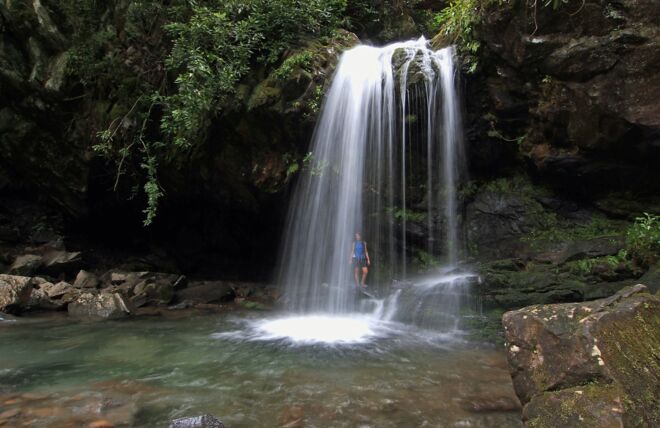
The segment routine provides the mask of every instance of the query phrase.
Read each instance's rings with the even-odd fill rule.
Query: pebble
[[[111,421],[105,420],[98,420],[91,422],[88,426],[88,428],[114,428],[114,426]]]

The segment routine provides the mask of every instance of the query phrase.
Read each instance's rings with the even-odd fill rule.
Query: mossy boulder
[[[595,383],[556,391],[547,392],[533,398],[525,407],[523,414],[523,419],[529,428],[539,428],[560,426],[565,427],[622,427],[623,406],[620,399],[623,392],[618,385],[610,384]]]
[[[660,405],[657,394],[657,387],[660,383],[660,298],[646,293],[646,287],[641,284],[627,288],[608,298],[586,303],[577,303],[533,306],[503,314],[503,324],[505,329],[507,356],[515,390],[524,406],[523,414],[526,425],[531,427],[562,426],[657,426],[660,422]]]

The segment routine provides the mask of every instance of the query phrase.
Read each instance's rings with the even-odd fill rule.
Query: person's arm
[[[349,263],[352,263],[354,257],[355,251],[355,242],[353,242],[351,247],[351,251],[349,261]]]
[[[364,242],[365,249],[365,253],[368,265],[370,265],[370,260],[368,251],[367,244],[368,243]]]

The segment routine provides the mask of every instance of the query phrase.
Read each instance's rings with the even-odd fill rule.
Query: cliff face
[[[104,3],[93,16],[97,55],[103,58],[96,82],[83,82],[76,70],[80,65],[79,17],[68,1],[35,0],[0,2],[0,196],[34,199],[53,207],[77,229],[123,244],[132,240],[161,243],[179,252],[186,264],[205,265],[234,258],[248,268],[255,264],[273,266],[291,184],[300,168],[324,93],[340,52],[358,42],[356,35],[342,30],[331,38],[299,40],[272,69],[255,67],[238,85],[233,103],[213,119],[204,142],[191,155],[162,167],[159,179],[166,193],[155,224],[148,230],[141,227],[144,195],[135,196],[131,181],[116,181],[117,167],[101,159],[91,148],[98,142],[97,133],[131,110],[130,82],[167,80],[163,64],[172,44],[155,19],[140,21],[144,29],[128,18],[132,2],[118,0]],[[482,45],[477,74],[463,76],[471,183],[461,190],[467,247],[476,258],[513,258],[526,262],[562,252],[552,246],[524,241],[536,232],[561,227],[567,229],[587,225],[594,216],[628,220],[643,212],[660,212],[659,188],[660,134],[660,36],[658,10],[653,0],[587,1],[530,9],[530,2],[519,0],[483,7],[478,33]],[[411,14],[397,12],[381,20],[373,8],[369,23],[359,23],[361,39],[383,42],[409,37],[419,31],[419,20],[440,6],[433,2],[419,2]],[[602,250],[599,244],[585,253],[610,256],[620,248]],[[2,205],[0,218],[12,218],[21,212]],[[605,232],[621,237],[617,224]],[[561,296],[581,295],[572,288]],[[215,253],[217,258],[197,260]]]
[[[490,261],[481,264],[483,301],[487,306],[515,308],[531,304],[587,300],[606,296],[635,281],[646,269],[630,262],[625,236],[630,221],[644,212],[660,214],[660,128],[659,124],[660,68],[660,20],[656,2],[650,1],[589,1],[561,3],[557,9],[525,1],[484,2],[476,35],[481,44],[477,73],[464,75],[470,172],[475,183],[466,190],[465,227],[468,252],[477,259]]]
[[[484,74],[478,84],[486,91],[485,106],[475,106],[482,116],[477,120],[482,133],[474,136],[474,146],[484,139],[483,130],[489,135],[516,141],[523,157],[540,176],[567,194],[595,201],[617,191],[652,194],[658,190],[658,162],[660,158],[660,61],[660,17],[654,0],[595,1],[562,3],[557,9],[542,6],[530,7],[532,2],[510,1],[484,8],[480,31],[484,52],[482,59]]]
[[[84,200],[87,186],[89,133],[85,132],[87,125],[79,120],[81,100],[72,100],[66,74],[68,60],[67,50],[70,45],[67,31],[58,21],[58,17],[47,7],[48,3],[36,0],[32,2],[3,2],[0,6],[0,120],[0,188],[47,195],[50,200],[69,214],[75,214],[86,211]]]

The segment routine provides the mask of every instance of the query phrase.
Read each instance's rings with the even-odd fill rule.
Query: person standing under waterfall
[[[368,267],[371,265],[366,242],[362,240],[360,233],[355,233],[355,240],[352,245],[351,258],[351,262],[354,268],[354,276],[356,287],[366,287],[365,283],[368,273]],[[361,282],[360,279],[360,269],[361,271]]]

